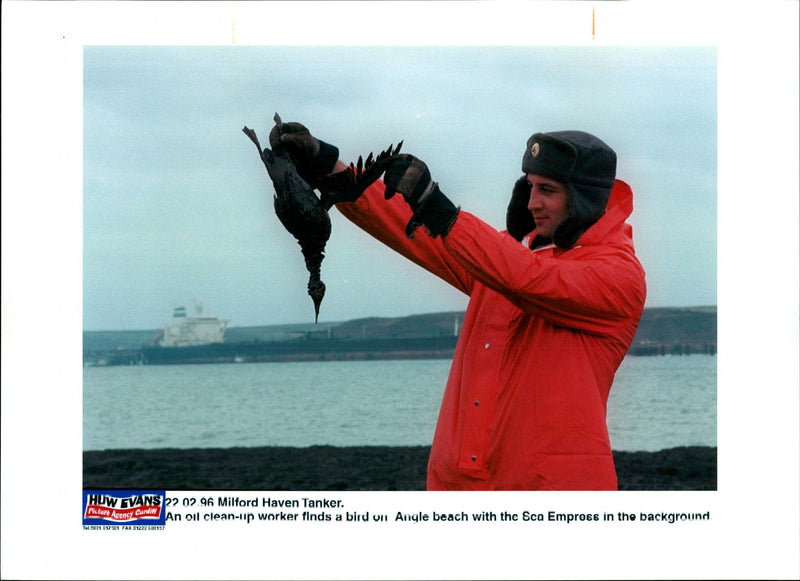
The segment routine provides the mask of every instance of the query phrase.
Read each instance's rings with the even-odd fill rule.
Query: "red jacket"
[[[624,222],[632,211],[632,192],[628,185],[617,179],[604,216],[585,233],[571,250],[550,246],[531,250],[511,237],[462,210],[448,235],[432,240],[421,227],[412,241],[403,232],[412,213],[399,194],[385,202],[382,182],[375,182],[356,202],[337,204],[341,213],[364,230],[470,296],[441,407],[428,465],[427,489],[488,490],[492,489],[593,490],[616,490],[617,482],[606,423],[606,405],[615,372],[633,340],[643,308],[646,294],[644,272],[634,253],[631,227]]]

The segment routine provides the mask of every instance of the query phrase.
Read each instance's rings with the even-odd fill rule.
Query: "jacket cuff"
[[[316,168],[319,175],[315,177],[319,179],[331,173],[335,167],[339,157],[339,151],[337,147],[322,141],[318,139],[320,148],[314,158],[313,166]]]
[[[412,222],[420,223],[426,227],[432,237],[445,236],[450,230],[455,222],[460,209],[453,204],[439,189],[437,184],[434,189],[415,212],[412,218]]]

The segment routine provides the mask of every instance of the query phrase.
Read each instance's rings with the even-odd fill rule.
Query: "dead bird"
[[[331,222],[327,211],[337,202],[355,200],[371,184],[378,179],[399,152],[403,141],[395,148],[391,145],[374,159],[371,152],[365,162],[360,155],[357,164],[351,163],[344,171],[324,177],[319,185],[322,194],[319,198],[314,190],[300,175],[289,154],[279,142],[273,144],[273,149],[262,148],[254,131],[244,126],[243,131],[256,146],[275,188],[274,205],[276,214],[283,225],[298,241],[309,273],[308,292],[314,302],[316,323],[318,319],[320,305],[325,294],[326,287],[320,276],[325,247],[331,233]],[[282,122],[276,112],[274,120],[280,135]]]
[[[313,189],[302,179],[288,154],[283,148],[272,150],[261,147],[255,132],[244,126],[243,131],[254,143],[273,183],[275,191],[274,206],[277,217],[289,233],[293,235],[299,244],[309,273],[308,292],[314,304],[316,323],[318,319],[320,306],[325,294],[326,287],[320,276],[325,247],[331,233],[331,221],[326,209]],[[276,113],[275,122],[280,124],[280,119]]]

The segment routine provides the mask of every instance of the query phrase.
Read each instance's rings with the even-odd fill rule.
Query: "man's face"
[[[532,213],[537,229],[537,235],[547,238],[551,238],[557,225],[567,216],[569,208],[568,203],[568,192],[567,187],[564,183],[536,174],[528,174],[528,181],[531,185],[531,192],[528,204],[528,208]]]

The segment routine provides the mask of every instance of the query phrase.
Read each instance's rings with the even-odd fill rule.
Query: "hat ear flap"
[[[564,249],[572,248],[583,234],[591,225],[586,223],[579,217],[573,214],[569,214],[554,230],[552,238],[554,244],[558,247]]]
[[[581,228],[581,221],[576,206],[578,198],[577,192],[571,184],[567,184],[568,200],[568,214],[555,228],[552,235],[552,241],[558,248],[568,249],[572,247],[586,228]]]
[[[515,182],[510,201],[507,208],[506,217],[506,227],[509,234],[519,242],[536,227],[535,222],[531,213],[528,209],[528,205],[530,197],[531,187],[525,174]]]
[[[553,234],[553,242],[560,248],[568,249],[575,245],[581,236],[603,216],[610,192],[606,188],[581,185],[567,184],[569,209],[568,214],[556,227]]]

